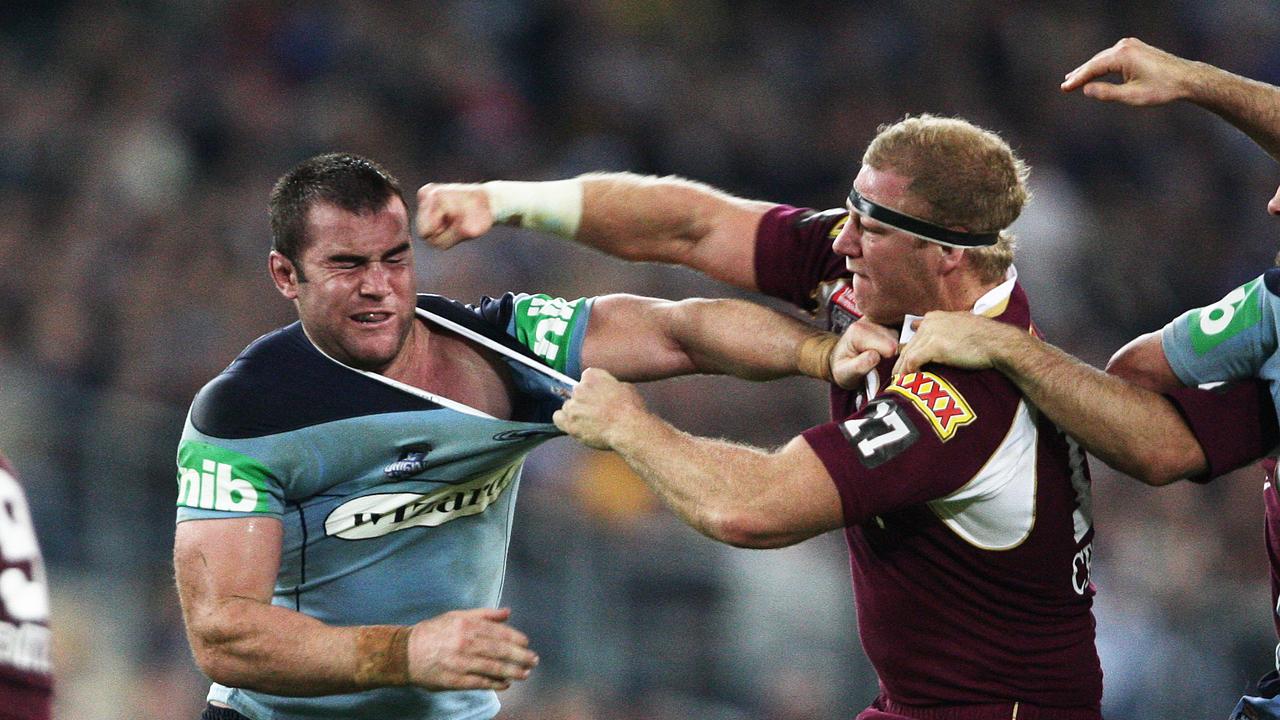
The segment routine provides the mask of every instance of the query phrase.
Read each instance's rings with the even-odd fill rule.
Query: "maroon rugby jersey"
[[[1090,480],[1083,452],[1022,398],[1015,386],[997,371],[967,371],[935,365],[902,377],[891,378],[893,359],[886,359],[868,379],[869,396],[831,387],[833,421],[803,433],[836,482],[844,510],[860,636],[882,684],[875,706],[906,717],[942,706],[971,708],[965,717],[1008,717],[1013,704],[1062,710],[1042,717],[1099,718],[1103,676],[1094,644],[1093,587],[1088,578],[1092,537]],[[847,214],[839,209],[822,213],[779,205],[766,214],[758,228],[755,265],[760,290],[813,311],[828,311],[828,326],[840,332],[856,317],[843,258],[830,248]],[[1025,294],[1012,280],[983,299],[995,305],[986,314],[1033,331]]]
[[[1274,452],[1280,442],[1280,427],[1268,382],[1257,378],[1208,390],[1186,388],[1167,394],[1183,416],[1204,451],[1209,470],[1202,476],[1193,480],[1203,482],[1244,466]],[[1278,637],[1280,637],[1280,498],[1276,486],[1276,459],[1270,456],[1263,462],[1264,478],[1263,490],[1265,513],[1264,529],[1270,567],[1272,615]],[[1280,665],[1280,647],[1277,647],[1277,664]]]
[[[49,660],[48,599],[42,560],[23,491],[6,459],[0,454],[0,720],[47,720],[50,716],[52,685]]]

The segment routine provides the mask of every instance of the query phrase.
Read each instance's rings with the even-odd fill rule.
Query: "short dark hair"
[[[307,242],[306,221],[310,209],[317,204],[326,203],[353,214],[375,213],[382,210],[393,196],[404,202],[404,196],[398,180],[374,161],[350,153],[329,153],[312,157],[296,166],[278,179],[271,192],[268,207],[272,236],[272,249],[289,259],[302,275],[298,259]]]

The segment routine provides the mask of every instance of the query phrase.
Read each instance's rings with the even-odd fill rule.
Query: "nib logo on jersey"
[[[411,527],[436,527],[455,519],[481,513],[500,497],[513,482],[520,470],[520,462],[499,469],[429,493],[383,493],[367,495],[346,502],[334,509],[325,520],[325,534],[351,540],[371,539]]]
[[[265,512],[268,508],[268,478],[271,474],[267,468],[252,458],[203,442],[187,441],[180,446],[178,454],[178,505],[197,509],[246,512]]]

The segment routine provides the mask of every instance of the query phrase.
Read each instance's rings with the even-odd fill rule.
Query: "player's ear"
[[[941,252],[942,261],[941,270],[944,274],[955,270],[962,262],[966,254],[965,248],[937,245]]]
[[[269,255],[268,261],[270,274],[274,283],[278,290],[285,298],[292,300],[296,299],[298,294],[297,286],[301,282],[300,271],[292,261],[279,252],[272,250]]]

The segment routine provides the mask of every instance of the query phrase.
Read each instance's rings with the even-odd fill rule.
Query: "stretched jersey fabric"
[[[1256,379],[1257,384],[1264,384],[1270,407],[1239,391],[1231,397],[1178,404],[1205,452],[1212,476],[1265,454],[1274,456],[1279,434],[1276,429],[1280,403],[1280,355],[1276,344],[1280,328],[1280,268],[1272,268],[1235,290],[1215,304],[1187,311],[1172,321],[1162,331],[1162,347],[1172,370],[1185,385],[1192,386],[1227,381]],[[1263,496],[1265,511],[1265,531],[1270,567],[1273,613],[1276,630],[1280,634],[1280,514],[1280,497],[1277,493],[1274,458],[1264,464]],[[1280,669],[1280,646],[1277,647],[1277,665]]]
[[[843,505],[861,640],[880,678],[881,696],[860,718],[918,717],[1003,718],[1026,716],[1100,718],[1101,668],[1095,648],[1089,568],[1093,535],[1090,480],[1083,452],[1022,397],[998,371],[966,371],[931,364],[917,373],[892,377],[893,359],[884,359],[859,393],[831,387],[832,421],[803,433],[835,481]],[[779,205],[765,215],[758,230],[755,266],[760,289],[812,311],[825,311],[829,328],[840,332],[858,316],[844,260],[830,248],[848,215],[842,210],[818,212]],[[974,311],[1034,332],[1025,295],[1012,272],[1008,280],[978,301]]]
[[[6,458],[0,454],[0,720],[48,720],[51,716],[52,679],[50,667],[50,632],[48,626],[49,601],[42,558],[23,489]]]
[[[593,301],[510,294],[469,307],[437,296],[419,296],[417,320],[502,346],[514,385],[513,420],[500,420],[449,399],[338,363],[316,349],[297,322],[258,339],[196,395],[178,449],[178,522],[259,515],[279,517],[284,527],[282,555],[272,602],[334,625],[410,624],[455,609],[498,606],[522,461],[535,446],[559,433],[549,418],[561,404],[566,382],[580,373],[579,359]],[[465,720],[495,716],[499,702],[492,691],[433,692],[407,687],[319,697],[284,697],[213,684],[209,696],[256,720],[319,718],[397,718]]]

